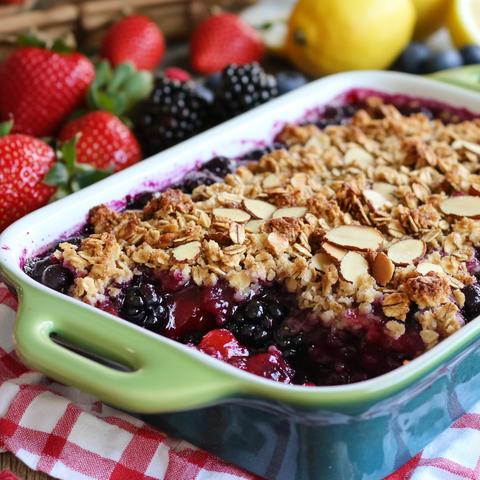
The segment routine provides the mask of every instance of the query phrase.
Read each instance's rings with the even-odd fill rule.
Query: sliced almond
[[[243,210],[230,208],[217,208],[213,210],[213,214],[217,217],[222,217],[227,218],[233,221],[242,223],[248,221],[251,217],[251,215]]]
[[[383,236],[380,231],[372,227],[353,225],[344,225],[342,226],[335,227],[326,233],[324,238],[329,242],[341,247],[351,250],[367,250],[371,249],[375,251],[379,250],[383,244],[384,240]]]
[[[287,208],[282,208],[277,210],[273,213],[272,218],[300,218],[304,217],[307,212],[307,207],[289,207]]]
[[[331,141],[330,137],[326,134],[320,133],[320,134],[310,137],[308,141],[305,143],[304,148],[308,149],[313,146],[314,146],[321,150],[325,150],[326,148],[330,147],[331,143]]]
[[[344,156],[344,162],[346,166],[354,161],[357,162],[360,167],[364,168],[364,169],[373,164],[374,160],[374,157],[364,149],[357,147],[355,147],[348,149]]]
[[[199,255],[201,251],[201,243],[198,241],[193,241],[177,247],[172,250],[172,254],[175,259],[180,262],[185,262],[189,263],[194,261]]]
[[[441,202],[439,206],[442,212],[447,215],[451,215],[457,218],[467,217],[475,219],[480,219],[480,196],[464,195],[450,198]]]
[[[243,201],[245,210],[251,214],[254,218],[259,219],[267,220],[271,218],[273,213],[277,210],[276,206],[267,202],[260,200],[250,199],[246,199]]]
[[[251,220],[245,224],[244,229],[253,233],[260,233],[260,226],[264,224],[266,222],[263,220]]]
[[[478,155],[480,155],[480,145],[478,144],[459,139],[452,143],[452,148],[456,150],[457,149],[464,148]]]
[[[270,174],[263,180],[262,185],[264,189],[272,188],[281,186],[282,182],[280,177],[274,173]]]
[[[351,283],[356,287],[358,287],[360,283],[360,276],[366,273],[369,273],[369,265],[367,261],[363,256],[356,252],[352,251],[345,255],[340,264],[340,274],[343,279]]]
[[[397,188],[396,186],[385,182],[374,182],[372,186],[372,189],[377,192],[382,194],[389,202],[395,202],[396,198],[394,194]]]
[[[348,252],[348,250],[341,248],[338,247],[328,242],[324,242],[322,245],[322,250],[334,261],[338,263],[339,263]]]
[[[277,254],[283,253],[289,247],[289,243],[287,238],[283,235],[275,232],[273,232],[268,235],[267,239],[267,243],[272,247]]]
[[[469,188],[468,194],[472,196],[480,196],[480,184],[478,183],[473,183],[475,184],[471,184]]]
[[[441,265],[433,263],[427,260],[421,262],[417,265],[416,269],[421,275],[425,275],[432,271],[436,273],[445,273]]]
[[[369,204],[374,211],[382,209],[387,201],[386,197],[381,193],[374,190],[367,189],[362,191],[363,194]]]
[[[419,239],[405,239],[407,240],[402,240],[390,246],[387,252],[388,257],[397,265],[404,266],[416,263],[423,258],[426,250],[426,245],[424,241]]]
[[[333,262],[331,258],[325,253],[316,253],[312,258],[312,263],[315,268],[323,272],[327,272],[329,266],[333,264]]]
[[[385,286],[391,279],[395,270],[395,267],[392,261],[381,251],[376,257],[372,267],[372,274],[376,281],[380,286]]]

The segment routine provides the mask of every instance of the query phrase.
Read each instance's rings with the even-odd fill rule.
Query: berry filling
[[[89,222],[78,235],[56,243],[44,256],[27,261],[24,271],[34,279],[55,290],[84,300],[139,326],[182,343],[247,372],[282,383],[311,386],[347,384],[373,378],[400,367],[480,315],[480,290],[476,277],[480,274],[479,245],[475,245],[476,211],[461,220],[456,199],[471,201],[473,193],[453,176],[448,177],[438,158],[454,144],[431,149],[406,135],[393,149],[372,155],[366,145],[373,151],[392,122],[394,131],[416,127],[424,130],[432,119],[455,123],[472,119],[470,112],[397,95],[382,95],[384,101],[368,98],[372,92],[354,89],[337,102],[309,115],[304,124],[284,127],[274,144],[253,150],[236,159],[217,156],[186,176],[171,191],[147,192],[128,198],[125,212],[116,213],[101,205],[91,210]],[[255,77],[259,72],[235,69],[223,81],[226,101],[228,88],[239,93],[229,108],[240,109],[249,93],[235,87],[243,75]],[[164,100],[169,89],[197,109],[195,93],[164,82],[159,88],[158,103],[165,112],[181,121]],[[98,258],[104,258],[101,270],[107,288],[90,294],[84,279],[93,276]],[[467,141],[454,153],[465,163],[475,161]],[[174,121],[163,127],[162,141],[168,141],[168,128],[175,129]],[[153,103],[149,129],[156,129]],[[259,78],[259,88],[269,88],[267,80]],[[395,173],[386,166],[399,160]]]

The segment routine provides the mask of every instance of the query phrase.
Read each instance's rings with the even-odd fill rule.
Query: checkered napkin
[[[262,480],[258,477],[231,465],[183,441],[169,436],[137,419],[105,405],[93,397],[73,388],[56,383],[23,365],[13,351],[12,334],[17,301],[0,282],[0,451],[10,451],[31,468],[64,480],[240,480]],[[480,401],[475,407],[403,467],[385,480],[480,480]]]

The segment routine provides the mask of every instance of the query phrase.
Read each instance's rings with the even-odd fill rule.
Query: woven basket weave
[[[98,43],[106,29],[123,15],[134,12],[145,14],[157,23],[167,40],[179,40],[187,38],[195,25],[212,11],[218,9],[236,12],[256,2],[256,0],[87,0],[27,0],[21,5],[0,5],[0,60],[12,50],[12,42],[18,34],[34,30],[47,40],[55,38],[69,33],[73,33],[80,47]]]

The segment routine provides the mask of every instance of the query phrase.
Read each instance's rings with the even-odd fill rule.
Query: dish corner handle
[[[21,360],[30,367],[56,380],[80,389],[97,397],[104,402],[119,408],[140,413],[159,413],[197,408],[220,402],[239,393],[242,389],[241,380],[225,372],[222,364],[212,366],[211,362],[199,360],[198,355],[184,351],[184,347],[168,340],[160,345],[157,339],[112,318],[100,311],[89,311],[86,319],[84,306],[79,302],[66,304],[62,298],[49,298],[48,307],[42,297],[42,292],[30,286],[24,286],[20,295],[19,309],[14,331],[15,348]],[[88,353],[93,357],[101,357],[126,366],[130,371],[118,370],[66,348],[52,339],[54,335]]]

